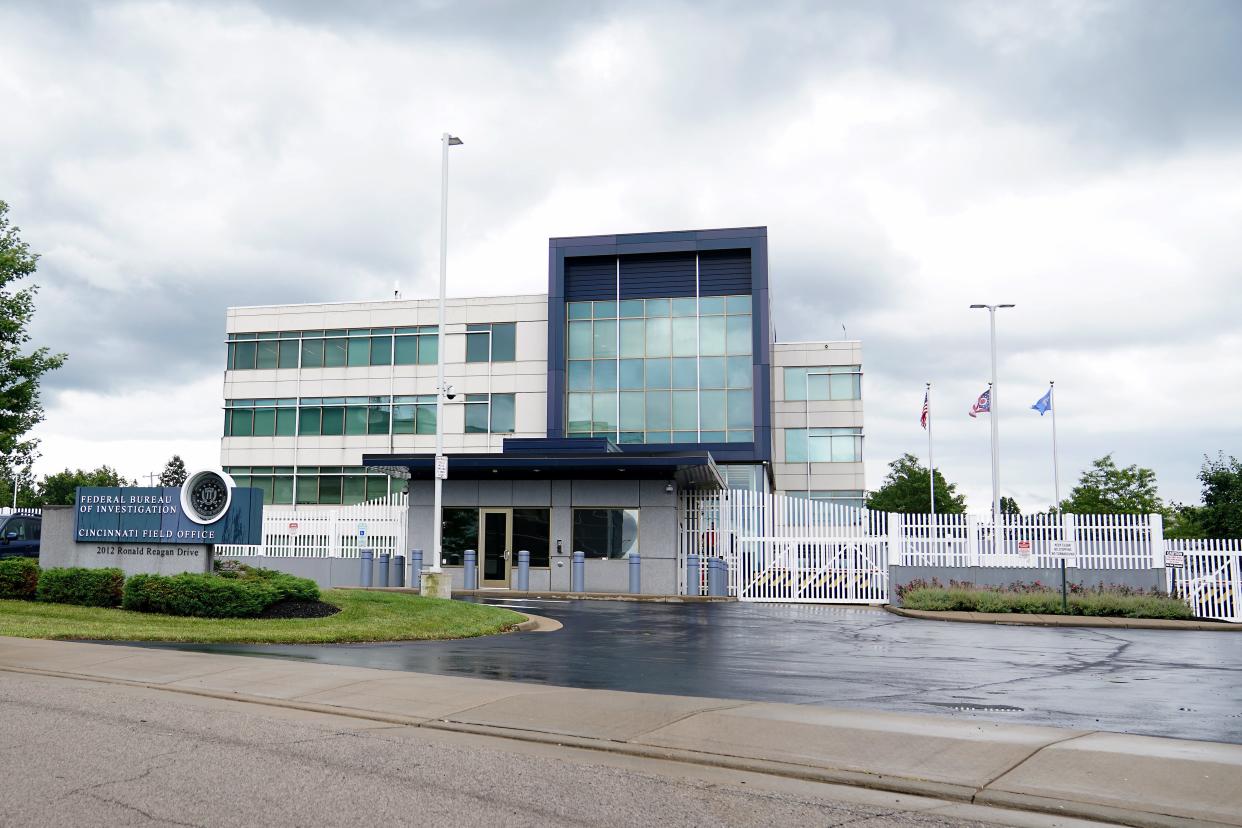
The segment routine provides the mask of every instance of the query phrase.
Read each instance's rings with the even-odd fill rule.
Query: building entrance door
[[[480,551],[481,571],[480,585],[485,588],[509,588],[512,540],[512,515],[510,509],[481,509]]]

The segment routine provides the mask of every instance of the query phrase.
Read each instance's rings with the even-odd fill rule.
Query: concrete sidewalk
[[[1205,824],[1242,825],[1242,746],[1085,731],[987,723],[820,707],[575,689],[242,657],[82,643],[0,638],[0,668],[143,686],[168,691],[324,712],[377,721],[580,747],[1003,806],[1141,826]]]

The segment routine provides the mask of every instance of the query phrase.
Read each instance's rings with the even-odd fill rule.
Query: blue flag
[[[1031,406],[1032,410],[1036,410],[1040,413],[1041,417],[1052,408],[1051,388],[1044,396]]]

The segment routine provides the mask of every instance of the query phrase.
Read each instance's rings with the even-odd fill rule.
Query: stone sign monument
[[[260,544],[262,540],[262,491],[254,488],[236,488],[231,477],[221,471],[205,470],[190,474],[182,487],[80,487],[77,491],[71,524],[65,509],[45,509],[39,562],[42,567],[120,567],[126,574],[151,573],[211,572],[214,544]]]

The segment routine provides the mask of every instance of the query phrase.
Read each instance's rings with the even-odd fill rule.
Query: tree
[[[174,454],[168,462],[159,476],[158,485],[162,487],[177,487],[185,483],[187,472],[184,462],[179,455]]]
[[[65,469],[61,472],[45,476],[38,486],[37,505],[73,505],[77,487],[122,487],[136,484],[122,476],[113,468],[105,465],[91,471]]]
[[[1153,470],[1132,465],[1124,468],[1118,468],[1110,453],[1094,461],[1089,469],[1083,472],[1078,484],[1071,490],[1070,497],[1061,503],[1062,512],[1082,514],[1146,514],[1163,512],[1164,507],[1157,493],[1155,474]]]
[[[930,511],[929,473],[915,455],[907,453],[889,464],[889,472],[880,488],[869,495],[866,502],[867,508],[879,511],[922,514]],[[937,514],[962,513],[966,509],[965,497],[956,493],[956,485],[947,483],[938,469],[935,473],[935,504]]]
[[[1007,515],[1017,515],[1021,514],[1020,508],[1014,498],[1007,496],[1000,497],[1000,509],[1002,514]]]
[[[35,284],[18,290],[12,289],[9,284],[34,274],[38,258],[20,238],[19,228],[9,225],[7,203],[0,200],[0,474],[12,479],[12,470],[30,465],[36,453],[37,439],[22,439],[44,416],[39,391],[39,382],[43,374],[61,366],[67,357],[63,354],[51,354],[46,347],[23,353],[23,347],[29,340],[28,326],[34,311]]]
[[[1168,508],[1165,535],[1171,538],[1242,538],[1242,462],[1231,456],[1227,458],[1219,451],[1215,460],[1205,456],[1198,477],[1202,487],[1203,504],[1199,506],[1173,504]]]

